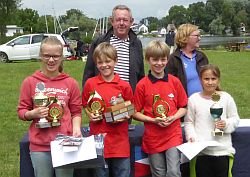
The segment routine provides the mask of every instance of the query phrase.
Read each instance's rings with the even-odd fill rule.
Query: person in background
[[[172,24],[170,27],[170,29],[166,35],[165,43],[169,46],[170,50],[170,54],[172,54],[174,52],[175,44],[175,26]]]
[[[144,72],[143,51],[141,41],[137,37],[135,33],[130,28],[132,25],[134,20],[132,16],[131,10],[125,5],[118,5],[113,8],[112,15],[110,18],[110,22],[112,26],[107,32],[107,33],[93,41],[90,48],[88,55],[86,64],[84,70],[82,84],[83,88],[88,78],[96,76],[99,72],[95,65],[93,61],[93,53],[95,49],[100,43],[104,42],[108,42],[116,48],[118,57],[118,61],[115,67],[115,72],[119,75],[122,80],[129,82],[134,92],[137,82],[144,76]]]
[[[145,128],[142,141],[142,150],[146,153],[148,153],[149,162],[151,171],[153,177],[181,177],[180,166],[180,154],[176,147],[182,143],[182,130],[180,124],[180,118],[186,114],[187,96],[183,87],[179,79],[166,72],[165,68],[168,62],[169,50],[168,46],[163,42],[153,40],[147,46],[145,52],[145,60],[149,63],[150,69],[148,76],[146,76],[137,84],[134,96],[135,107],[137,112],[133,115],[134,119],[144,122]],[[159,111],[158,114],[154,114],[152,110]],[[162,110],[167,110],[163,112]]]
[[[179,78],[189,98],[193,93],[199,92],[203,89],[200,82],[199,73],[201,66],[205,65],[209,63],[207,56],[202,52],[196,49],[198,49],[200,45],[201,36],[197,26],[190,24],[184,24],[180,25],[175,36],[175,40],[177,47],[177,49],[170,56],[169,61],[166,67],[169,73]]]
[[[54,140],[57,134],[63,134],[77,137],[81,137],[81,120],[82,112],[80,92],[77,81],[72,78],[67,74],[62,72],[63,60],[63,47],[60,41],[54,37],[48,37],[42,41],[40,49],[41,65],[41,69],[36,71],[33,75],[27,77],[23,82],[21,87],[18,108],[18,115],[21,120],[26,121],[32,121],[29,128],[30,154],[31,159],[34,170],[35,177],[54,177],[54,171],[56,176],[57,177],[73,177],[73,169],[54,169],[52,165],[50,142]],[[56,95],[63,108],[64,113],[60,120],[61,125],[60,126],[44,128],[36,128],[36,125],[41,117],[47,117],[48,115],[49,108],[44,106],[40,107],[36,107],[33,102],[35,95],[39,93],[45,94],[52,94],[51,92]]]
[[[76,52],[76,57],[79,58],[83,56],[84,44],[84,42],[79,39],[75,40],[77,41],[75,50]]]
[[[107,177],[111,176],[116,177],[130,177],[130,149],[128,133],[128,120],[130,117],[126,116],[125,119],[119,119],[120,122],[113,123],[109,122],[107,123],[105,119],[104,115],[102,115],[103,119],[98,118],[101,115],[96,115],[87,109],[88,101],[90,97],[90,93],[97,92],[105,102],[105,106],[108,107],[112,105],[112,101],[114,101],[118,98],[123,98],[124,102],[129,100],[133,103],[133,92],[131,87],[128,82],[122,80],[118,74],[114,72],[115,65],[117,64],[117,51],[111,44],[107,42],[103,42],[97,46],[93,54],[93,59],[99,72],[100,73],[96,76],[88,79],[83,89],[82,96],[82,103],[90,122],[90,134],[94,135],[102,133],[106,133],[104,140],[104,155],[108,168],[103,167],[96,169],[96,177]]]
[[[222,146],[212,147],[208,147],[203,150],[198,155],[196,159],[196,177],[210,177],[214,176],[219,177],[225,177],[232,176],[231,171],[229,167],[230,157],[235,153],[235,149],[232,146],[231,133],[233,133],[237,127],[240,119],[238,114],[236,105],[231,95],[226,92],[221,90],[219,86],[220,80],[220,71],[218,67],[214,65],[209,64],[202,67],[200,73],[200,77],[203,89],[201,92],[195,93],[189,97],[188,104],[188,109],[187,114],[185,117],[185,124],[186,140],[190,142],[205,141],[217,141],[222,144]],[[223,110],[220,120],[215,122],[211,116],[210,111],[210,107],[216,102],[212,98],[212,94],[216,93],[221,96],[217,101],[218,104],[222,106]],[[213,137],[212,133],[215,127],[224,131],[224,135],[222,136],[217,135]]]

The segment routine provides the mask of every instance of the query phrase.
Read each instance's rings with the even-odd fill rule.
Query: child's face
[[[206,94],[210,94],[214,93],[220,82],[219,78],[216,76],[214,74],[212,70],[208,70],[204,71],[201,77],[201,83],[203,87],[203,89]]]
[[[114,68],[116,64],[116,61],[112,59],[108,58],[103,59],[97,58],[97,62],[96,64],[97,68],[104,79],[104,80],[108,80],[113,78],[114,74]]]
[[[168,61],[167,57],[163,57],[157,58],[150,57],[148,62],[149,62],[151,72],[155,77],[159,77],[160,78],[164,76],[164,70]]]

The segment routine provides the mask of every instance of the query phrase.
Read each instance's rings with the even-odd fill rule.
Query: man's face
[[[127,39],[128,35],[128,33],[133,22],[133,20],[130,15],[130,14],[127,10],[123,10],[117,9],[114,16],[111,20],[111,23],[113,27],[114,31],[114,35],[122,39]]]

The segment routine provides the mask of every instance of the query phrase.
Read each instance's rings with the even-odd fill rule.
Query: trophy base
[[[61,125],[61,123],[59,122],[52,122],[51,125],[52,127],[56,127]]]
[[[220,130],[217,130],[212,132],[213,136],[223,136],[224,132]]]
[[[51,127],[51,123],[49,122],[39,122],[35,124],[35,127],[38,128],[50,128]]]

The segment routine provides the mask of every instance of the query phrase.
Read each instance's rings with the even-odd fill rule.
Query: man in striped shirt
[[[143,51],[141,42],[136,35],[130,28],[134,21],[132,15],[131,10],[127,6],[123,5],[117,5],[113,10],[112,15],[110,19],[112,26],[107,32],[107,33],[97,38],[91,45],[88,55],[83,75],[82,85],[83,87],[87,79],[94,76],[98,74],[98,71],[94,63],[92,58],[94,50],[100,43],[104,42],[108,42],[112,44],[116,48],[118,56],[118,62],[115,68],[115,72],[119,74],[120,78],[130,83],[130,84],[134,92],[137,83],[140,79],[144,77],[144,72]]]

